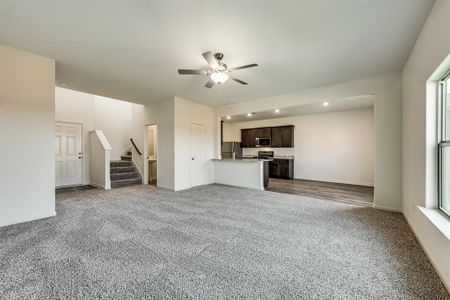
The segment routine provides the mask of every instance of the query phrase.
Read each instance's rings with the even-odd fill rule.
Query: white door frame
[[[144,164],[143,169],[143,178],[142,183],[145,184],[149,184],[149,180],[148,177],[149,173],[148,162],[148,127],[151,126],[156,126],[156,151],[157,155],[156,170],[156,177],[157,187],[159,183],[158,179],[160,166],[159,162],[158,164],[159,145],[158,141],[159,137],[159,127],[157,123],[150,123],[152,124],[147,124],[143,127],[145,128],[144,133],[144,139],[143,160]]]
[[[55,181],[55,186],[56,188],[60,188],[74,186],[79,186],[83,185],[84,181],[84,158],[86,154],[85,155],[84,148],[84,130],[83,123],[73,122],[66,121],[60,120],[55,120],[54,128],[57,124],[58,123],[62,123],[69,124],[80,125],[81,129],[81,153],[82,151],[81,157],[82,155],[81,162],[81,182],[80,184],[72,185],[66,185],[56,186],[56,182]]]

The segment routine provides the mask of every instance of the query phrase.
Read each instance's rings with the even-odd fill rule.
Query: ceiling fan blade
[[[178,73],[182,75],[207,75],[207,72],[203,70],[199,70],[185,69],[178,69]]]
[[[239,66],[241,67],[229,68],[228,71],[230,72],[243,69],[254,67],[259,66],[256,64],[248,64],[250,65]]]
[[[210,80],[206,83],[205,87],[210,88],[212,88],[215,84],[216,83],[212,80]]]
[[[249,84],[241,80],[230,76],[229,78],[239,83],[244,85],[248,85]]]
[[[209,51],[202,54],[202,55],[209,65],[213,68],[218,68],[219,66],[216,59],[211,51]]]

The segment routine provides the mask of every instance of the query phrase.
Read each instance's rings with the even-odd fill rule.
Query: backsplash
[[[274,156],[295,156],[295,148],[269,148],[271,147],[266,148],[260,147],[262,148],[243,148],[243,155],[246,156],[256,156],[258,155],[258,151],[274,151]]]

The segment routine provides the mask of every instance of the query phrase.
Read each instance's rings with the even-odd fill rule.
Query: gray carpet
[[[405,221],[402,215],[339,203],[274,193],[212,185],[178,193],[141,186],[125,188],[108,191],[92,190],[59,194],[57,198],[57,217],[0,228],[0,299],[283,299],[450,299],[448,294]]]

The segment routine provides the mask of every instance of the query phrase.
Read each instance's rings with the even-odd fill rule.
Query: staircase
[[[117,161],[110,161],[110,170],[111,188],[115,188],[142,184],[142,180],[140,175],[133,163],[131,157],[131,152],[128,152],[126,156],[121,156],[121,160]]]

